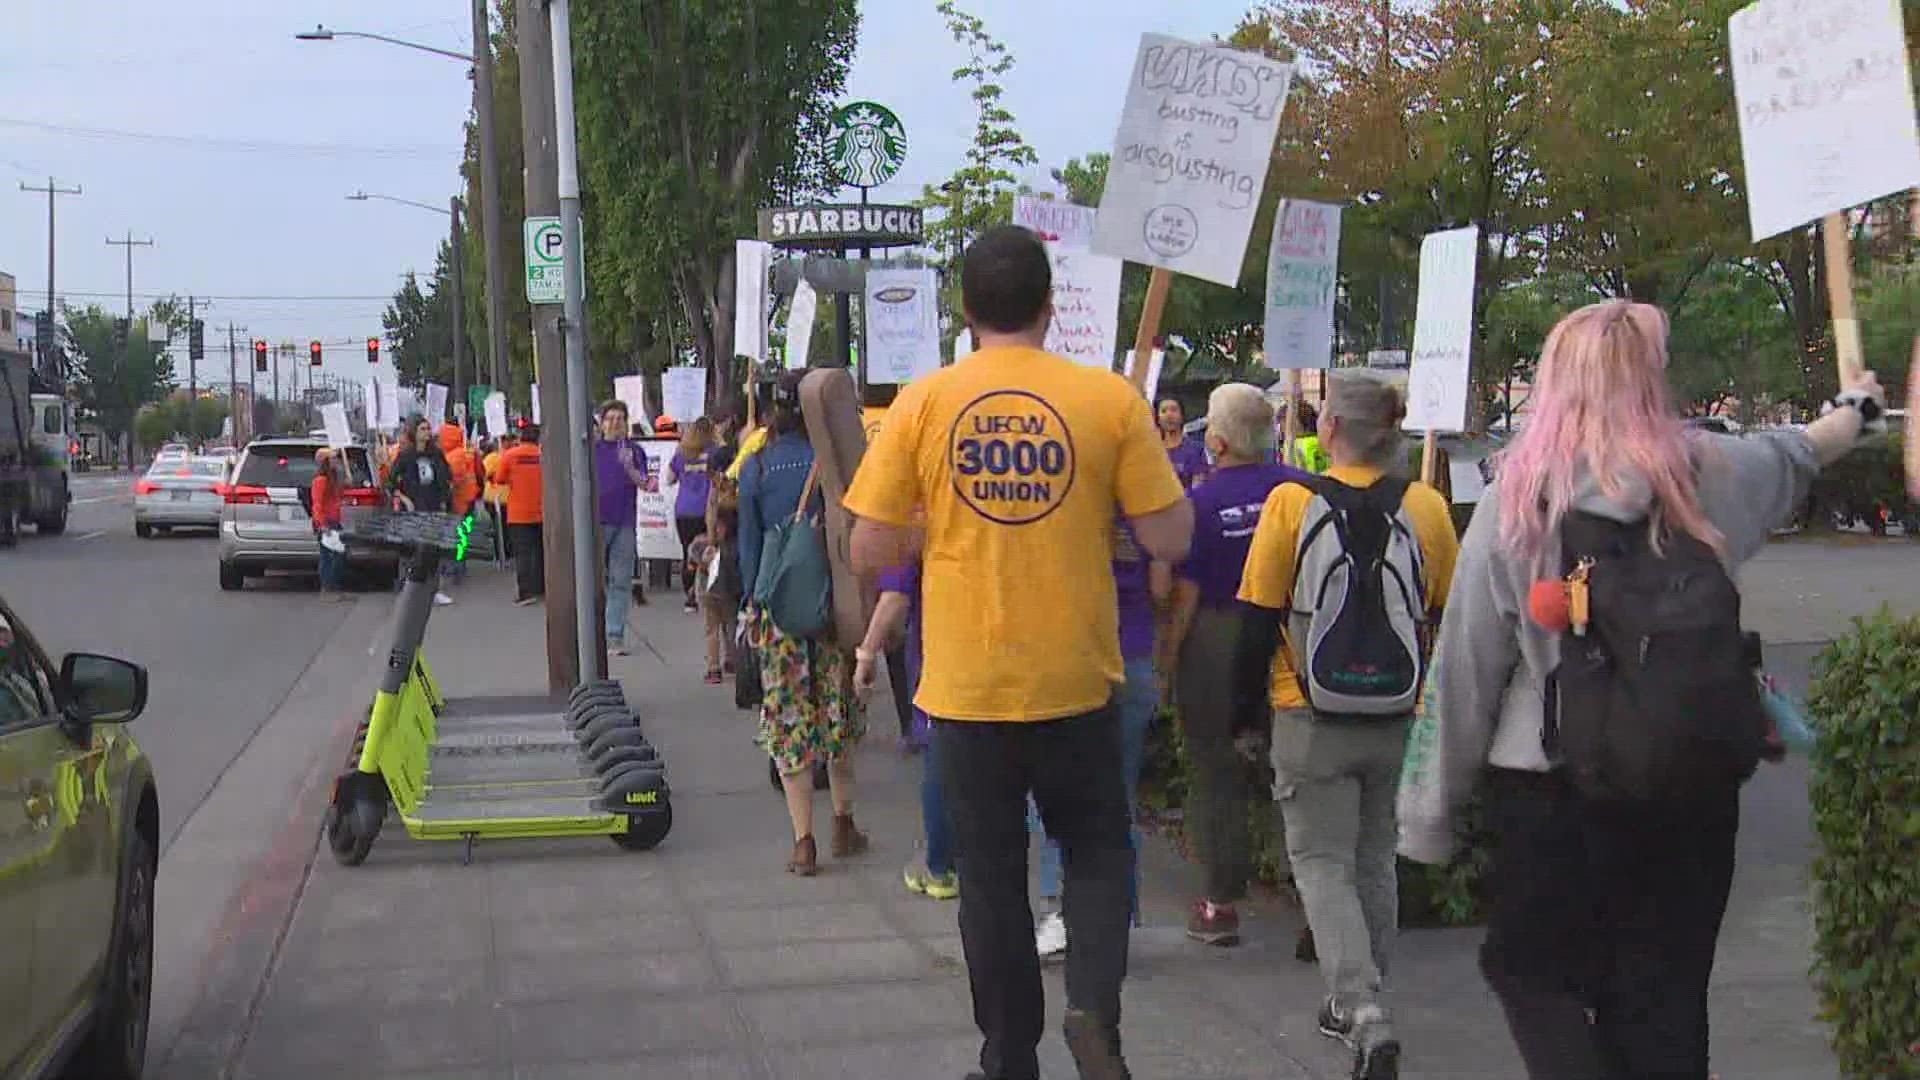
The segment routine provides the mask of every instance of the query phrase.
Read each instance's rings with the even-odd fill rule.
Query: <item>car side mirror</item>
[[[144,711],[148,694],[148,673],[144,667],[116,658],[88,653],[70,653],[62,660],[58,692],[60,700],[71,718],[77,721],[96,723],[123,723],[133,720]]]

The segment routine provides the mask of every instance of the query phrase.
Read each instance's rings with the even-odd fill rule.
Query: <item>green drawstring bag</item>
[[[753,601],[769,614],[777,628],[789,636],[808,640],[820,638],[831,625],[831,572],[823,524],[819,516],[809,513],[818,475],[818,462],[810,469],[796,510],[791,517],[775,524],[766,533],[753,592]]]

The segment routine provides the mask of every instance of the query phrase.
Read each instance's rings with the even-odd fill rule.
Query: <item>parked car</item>
[[[304,499],[318,468],[315,453],[328,445],[324,439],[281,437],[255,441],[243,449],[226,487],[220,520],[219,580],[222,590],[241,590],[246,580],[273,571],[317,574],[319,546]],[[382,504],[366,449],[356,446],[343,449],[350,473],[349,484],[343,494],[343,514],[350,529],[354,519]],[[391,551],[349,543],[348,571],[389,587],[399,572],[398,555]]]
[[[12,610],[0,599],[0,936],[0,1075],[33,1080],[61,1075],[99,1080],[134,1080],[143,1070],[152,987],[154,879],[159,848],[157,793],[151,767],[126,725],[145,709],[148,674],[136,664],[93,654],[70,654],[56,667]]]
[[[220,458],[198,457],[168,462],[156,462],[134,485],[134,531],[141,538],[149,538],[157,530],[165,534],[176,528],[218,529],[223,505],[227,466]]]

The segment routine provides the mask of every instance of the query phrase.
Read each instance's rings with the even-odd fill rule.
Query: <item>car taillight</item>
[[[377,507],[380,503],[379,493],[373,488],[346,489],[342,494],[342,503],[347,506],[366,507]]]
[[[159,489],[159,484],[147,479],[143,478],[136,481],[133,488],[134,494],[139,495],[151,494]]]
[[[239,485],[227,486],[225,493],[225,501],[229,504],[270,504],[270,499],[267,489],[263,487]]]

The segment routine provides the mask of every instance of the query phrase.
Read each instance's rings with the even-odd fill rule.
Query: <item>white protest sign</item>
[[[508,432],[506,398],[503,392],[495,392],[484,398],[483,409],[488,436],[497,438]]]
[[[812,285],[803,279],[799,283],[792,301],[787,323],[786,366],[788,370],[798,370],[806,368],[817,309],[817,294]]]
[[[641,374],[616,376],[613,380],[614,398],[626,405],[629,416],[629,428],[633,422],[644,423],[651,430],[651,418],[647,414],[647,408],[644,395],[644,378]]]
[[[1166,354],[1164,350],[1156,349],[1150,356],[1147,369],[1142,386],[1142,391],[1145,397],[1150,403],[1154,401]],[[1123,373],[1131,372],[1136,352],[1129,349],[1125,357],[1125,366]]]
[[[366,427],[370,433],[383,430],[387,423],[382,416],[382,398],[379,377],[371,377],[362,397],[363,415]]]
[[[447,386],[441,384],[429,382],[426,387],[426,405],[425,418],[437,426],[444,418],[449,391]]]
[[[663,412],[679,424],[687,424],[705,415],[706,371],[697,367],[666,368],[662,373]]]
[[[769,301],[768,278],[771,268],[773,247],[763,240],[736,240],[734,354],[748,356],[756,364],[766,363],[768,348],[768,311]]]
[[[1194,276],[1232,287],[1237,284],[1293,67],[1249,52],[1146,33],[1133,64],[1093,238],[1093,251]]]
[[[1047,245],[1052,269],[1052,291],[1055,312],[1043,346],[1048,351],[1102,370],[1111,370],[1118,336],[1118,313],[1123,260],[1090,251],[1096,218],[1094,209],[1023,194],[1015,197],[1013,223],[1035,231]]]
[[[1745,169],[1745,184],[1753,238],[1757,241],[1873,199],[1920,184],[1920,146],[1899,0],[1761,0],[1733,14],[1730,20],[1730,50]]]
[[[538,426],[541,422],[541,411],[539,386],[536,382],[530,384],[530,408],[532,423]]]
[[[1413,348],[1408,379],[1407,413],[1403,428],[1416,431],[1459,431],[1465,429],[1469,391],[1469,365],[1473,326],[1473,301],[1478,239],[1478,227],[1472,226],[1428,234],[1422,242]]]
[[[329,447],[340,448],[352,445],[353,437],[348,421],[344,404],[336,401],[322,404],[320,410]]]
[[[1341,208],[1334,205],[1285,198],[1277,211],[1268,260],[1265,317],[1265,362],[1268,367],[1284,369],[1326,368],[1330,365]]]
[[[874,268],[867,271],[865,287],[866,377],[869,384],[903,385],[940,368],[940,343],[938,319],[938,288],[934,270],[924,268]]]
[[[636,495],[638,556],[643,559],[666,559],[678,561],[682,556],[673,510],[678,487],[672,481],[667,467],[678,446],[677,440],[666,439],[636,440],[636,444],[645,453],[647,472],[655,481],[656,491],[639,490]]]
[[[390,429],[397,428],[404,418],[400,406],[399,387],[397,382],[382,382],[379,386],[381,415],[384,427]]]
[[[974,342],[970,329],[963,327],[955,339],[953,350],[953,357],[956,362],[974,351]]]

